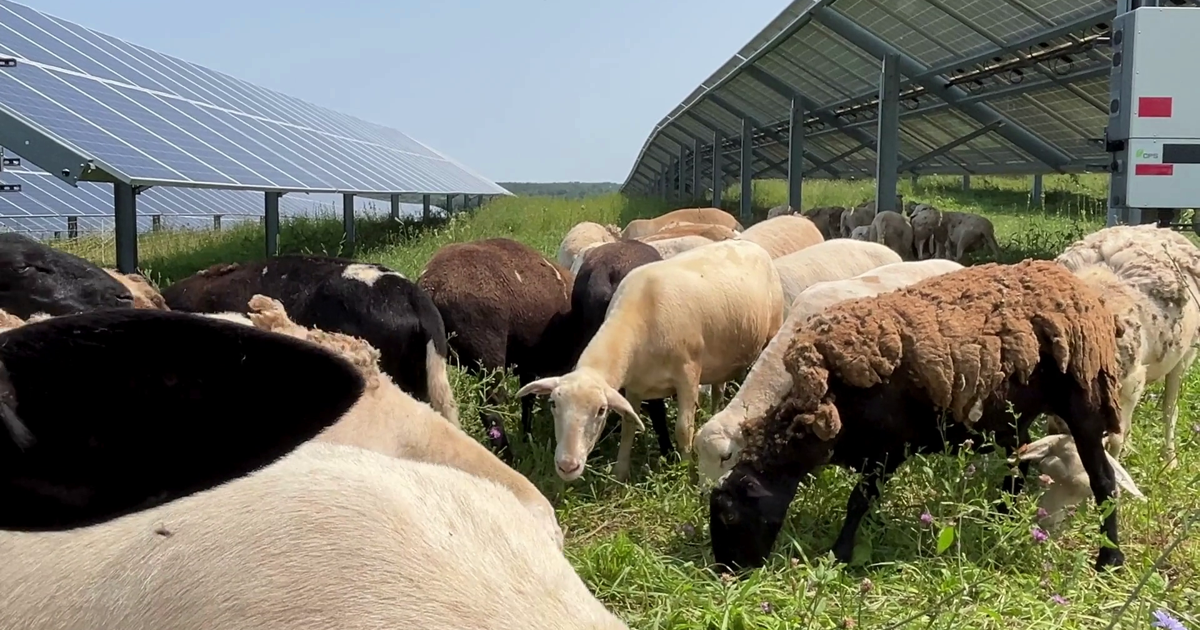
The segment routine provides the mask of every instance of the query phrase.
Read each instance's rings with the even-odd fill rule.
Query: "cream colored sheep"
[[[1038,522],[1049,532],[1054,533],[1060,530],[1069,509],[1092,496],[1089,476],[1083,467],[1073,438],[1068,434],[1055,433],[1020,447],[1010,461],[1033,463],[1051,482],[1039,499],[1039,507],[1046,511],[1047,515]],[[1131,476],[1111,453],[1106,451],[1105,455],[1113,470],[1118,488],[1143,501],[1144,496],[1137,487]],[[1105,446],[1109,447],[1112,434],[1104,438]]]
[[[603,242],[597,242],[586,245],[582,248],[575,257],[570,269],[570,271],[572,278],[576,277],[583,264],[590,252],[607,243]]]
[[[813,221],[800,215],[783,214],[756,224],[739,234],[738,238],[759,244],[774,258],[790,254],[821,242],[825,240],[820,231]]]
[[[581,258],[584,248],[593,245],[617,241],[620,237],[620,228],[614,225],[603,225],[593,222],[585,221],[577,224],[568,231],[561,242],[557,252],[557,261],[565,268],[571,269],[577,258]]]
[[[529,480],[508,466],[489,450],[429,406],[404,393],[378,365],[379,352],[364,340],[352,336],[301,327],[290,320],[280,302],[262,295],[254,295],[249,303],[250,312],[241,320],[222,314],[209,315],[241,323],[248,321],[257,328],[306,340],[334,351],[348,360],[361,371],[367,383],[365,393],[345,415],[315,439],[356,446],[399,458],[448,465],[499,484],[513,493],[538,519],[544,529],[561,549],[563,536],[552,505]]]
[[[691,452],[698,387],[702,384],[722,384],[750,366],[782,323],[782,295],[779,277],[765,248],[743,240],[727,240],[633,269],[618,286],[601,327],[584,350],[574,370],[562,376],[540,379],[518,390],[518,396],[538,394],[551,396],[555,421],[557,473],[565,480],[579,479],[611,408],[623,416],[620,447],[614,474],[620,480],[628,479],[634,431],[645,429],[637,413],[641,400],[677,396],[679,412],[676,427],[677,448],[685,455]],[[617,391],[624,386],[625,397]]]
[[[776,259],[774,263],[782,282],[785,319],[797,296],[810,286],[818,282],[846,279],[884,265],[901,262],[901,257],[886,246],[873,242],[848,239],[832,239]]]
[[[632,239],[647,243],[692,235],[701,236],[715,242],[738,237],[740,232],[722,225],[685,222],[676,221],[669,224],[652,234]]]
[[[660,240],[647,241],[646,244],[654,248],[664,260],[695,249],[701,247],[715,243],[714,241],[698,235],[685,236]]]
[[[743,227],[732,215],[718,208],[688,208],[675,210],[652,219],[637,219],[630,221],[622,231],[622,238],[630,239],[639,238],[651,235],[674,222],[684,222],[721,225],[732,230],[742,231]]]
[[[310,441],[271,465],[220,486],[96,526],[51,533],[0,532],[0,555],[7,563],[0,577],[0,626],[8,630],[191,630],[224,629],[293,630],[303,628],[477,630],[586,628],[595,630],[627,628],[588,589],[561,552],[535,532],[539,525],[518,501],[496,484],[449,467],[394,458],[351,446]]]
[[[809,317],[832,305],[846,300],[873,296],[898,289],[927,278],[962,269],[962,264],[945,260],[901,262],[884,265],[848,279],[817,282],[800,293],[791,307],[789,316],[754,364],[738,392],[725,409],[716,414],[702,426],[694,439],[701,481],[714,482],[733,467],[744,444],[742,430],[747,423],[757,422],[773,407],[782,402],[791,389],[792,381],[783,364],[783,354],[795,333]]]
[[[1161,454],[1169,468],[1176,466],[1175,439],[1179,397],[1184,376],[1196,357],[1200,334],[1200,250],[1181,234],[1151,225],[1109,227],[1089,235],[1070,246],[1055,259],[1104,296],[1107,307],[1115,314],[1125,330],[1118,342],[1118,359],[1123,370],[1120,386],[1122,435],[1113,436],[1108,450],[1119,458],[1124,441],[1128,439],[1134,411],[1148,383],[1165,381],[1162,408],[1165,435]]]
[[[124,274],[114,269],[104,267],[104,271],[123,285],[129,290],[133,297],[134,308],[147,309],[170,310],[164,298],[154,286],[142,276],[137,274]]]

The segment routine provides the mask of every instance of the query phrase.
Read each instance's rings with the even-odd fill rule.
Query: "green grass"
[[[999,456],[924,457],[911,459],[885,487],[880,503],[863,524],[853,565],[835,565],[827,552],[838,532],[853,479],[843,470],[827,469],[800,490],[769,565],[734,582],[711,572],[706,501],[695,483],[695,465],[659,458],[652,431],[638,436],[630,484],[617,483],[611,476],[618,435],[607,436],[590,458],[587,474],[568,485],[553,473],[553,426],[546,410],[538,411],[535,442],[515,445],[517,466],[554,501],[567,536],[566,554],[594,593],[633,628],[967,628],[972,629],[1151,628],[1153,610],[1166,609],[1191,630],[1200,630],[1200,468],[1200,368],[1189,375],[1180,401],[1179,470],[1163,472],[1158,453],[1163,437],[1156,407],[1162,388],[1152,385],[1139,408],[1124,460],[1148,500],[1121,504],[1120,524],[1126,568],[1115,575],[1097,575],[1091,568],[1099,540],[1097,508],[1085,503],[1062,535],[1039,545],[1029,534],[1038,491],[1034,475],[1009,517],[987,509],[1007,465]],[[610,195],[579,200],[530,197],[501,199],[435,227],[360,221],[361,259],[386,264],[414,277],[437,248],[449,243],[502,235],[518,239],[552,257],[564,232],[577,221],[623,222],[669,209],[662,202]],[[900,190],[908,198],[983,214],[994,221],[1005,261],[1051,257],[1076,238],[1103,226],[1105,181],[1099,177],[1054,177],[1045,177],[1046,208],[1030,209],[1027,179],[974,178],[972,192],[961,192],[958,178],[923,178],[916,191],[903,181]],[[260,257],[262,236],[256,225],[220,234],[161,234],[143,239],[142,260],[156,279],[174,280],[212,263]],[[341,226],[336,222],[306,221],[285,224],[280,240],[283,251],[338,251]],[[806,182],[803,206],[856,204],[872,197],[872,182]],[[482,438],[477,415],[484,400],[478,382],[456,370],[453,375],[465,429]],[[766,180],[755,184],[754,205],[758,214],[786,200],[785,184]],[[500,410],[515,435],[519,408],[515,399]],[[948,526],[957,534],[948,548],[938,554],[937,537]],[[922,526],[918,516],[926,509],[935,517],[932,527]],[[727,191],[725,207],[737,208],[737,188]],[[1164,557],[1163,552],[1176,540],[1182,541]],[[696,426],[709,416],[701,409]]]

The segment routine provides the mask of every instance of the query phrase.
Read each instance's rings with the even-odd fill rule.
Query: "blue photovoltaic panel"
[[[398,131],[362,121],[88,29],[5,0],[0,0],[0,54],[18,58],[18,67],[0,69],[0,105],[49,132],[130,183],[317,191],[508,194],[503,188]]]

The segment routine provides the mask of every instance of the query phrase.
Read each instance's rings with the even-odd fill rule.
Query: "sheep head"
[[[560,377],[550,377],[537,380],[521,388],[517,393],[518,397],[534,394],[549,396],[554,419],[556,444],[555,457],[557,473],[565,481],[574,481],[584,473],[587,456],[594,447],[604,426],[610,409],[619,413],[626,419],[634,422],[641,432],[645,427],[632,405],[597,373],[587,369],[574,371]]]
[[[737,460],[737,456],[745,445],[740,425],[736,420],[726,421],[728,408],[713,416],[697,433],[694,440],[698,463],[698,471],[702,482],[715,483],[732,469]]]

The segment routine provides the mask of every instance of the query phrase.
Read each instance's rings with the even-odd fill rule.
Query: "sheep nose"
[[[560,458],[556,463],[560,476],[569,480],[578,476],[581,472],[583,467],[583,463],[579,458],[569,457]]]

